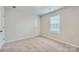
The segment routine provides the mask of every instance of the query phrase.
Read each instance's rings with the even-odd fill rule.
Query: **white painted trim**
[[[27,38],[28,37],[23,37],[19,39],[14,40],[10,40],[6,41],[6,43],[13,42],[26,39],[29,39],[40,36],[38,35],[33,35],[35,36],[31,36]]]
[[[2,40],[0,42],[0,49],[2,49],[2,47],[5,42],[6,41]]]
[[[55,11],[63,8],[67,6],[46,6],[48,7],[44,6],[43,7],[37,8],[34,12],[35,14],[40,16],[43,15],[47,14],[51,12],[54,12]]]
[[[79,46],[75,44],[68,42],[60,40],[58,40],[58,39],[53,37],[53,39],[51,36],[43,34],[42,36],[47,38],[52,39],[56,41],[58,41],[62,43],[64,43],[68,45],[70,45],[74,47],[79,48]]]

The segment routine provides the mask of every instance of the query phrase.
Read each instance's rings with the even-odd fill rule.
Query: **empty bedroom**
[[[79,52],[79,6],[0,6],[0,52]]]

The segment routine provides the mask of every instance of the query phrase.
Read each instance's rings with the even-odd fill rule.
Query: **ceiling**
[[[64,7],[65,6],[16,6],[16,10],[22,10],[26,12],[31,13],[34,15],[42,15],[46,14],[50,12],[53,12]],[[12,6],[6,6],[6,8],[11,9],[12,9]]]
[[[37,15],[41,15],[46,14],[50,12],[53,12],[59,9],[64,8],[64,6],[37,6],[35,10],[34,11],[35,14]]]

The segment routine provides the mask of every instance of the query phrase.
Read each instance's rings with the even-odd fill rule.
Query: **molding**
[[[0,43],[0,50],[1,50],[3,45],[5,42],[5,40],[1,40]]]
[[[64,41],[60,40],[56,40],[58,39],[53,37],[52,39],[51,36],[47,35],[42,35],[42,37],[49,39],[54,40],[61,43],[73,46],[74,47],[79,48],[79,46],[75,44]]]
[[[49,14],[47,13],[53,12],[62,8],[67,7],[65,6],[44,6],[42,7],[38,8],[40,9],[35,10],[34,14],[35,12],[35,14],[41,16],[42,15]]]
[[[39,16],[49,15],[48,14],[56,12],[64,9],[64,8],[68,8],[70,6],[63,6],[63,7],[50,12],[46,13],[42,15]]]
[[[14,40],[10,40],[6,41],[6,43],[13,42],[21,40],[30,39],[41,36],[39,35],[33,35],[35,36],[31,36],[27,38],[28,37],[24,37],[19,39]]]

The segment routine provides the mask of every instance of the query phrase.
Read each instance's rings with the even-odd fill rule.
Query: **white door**
[[[4,7],[2,6],[0,6],[0,49],[1,47],[4,42],[5,35],[4,37],[5,34],[4,33]]]

